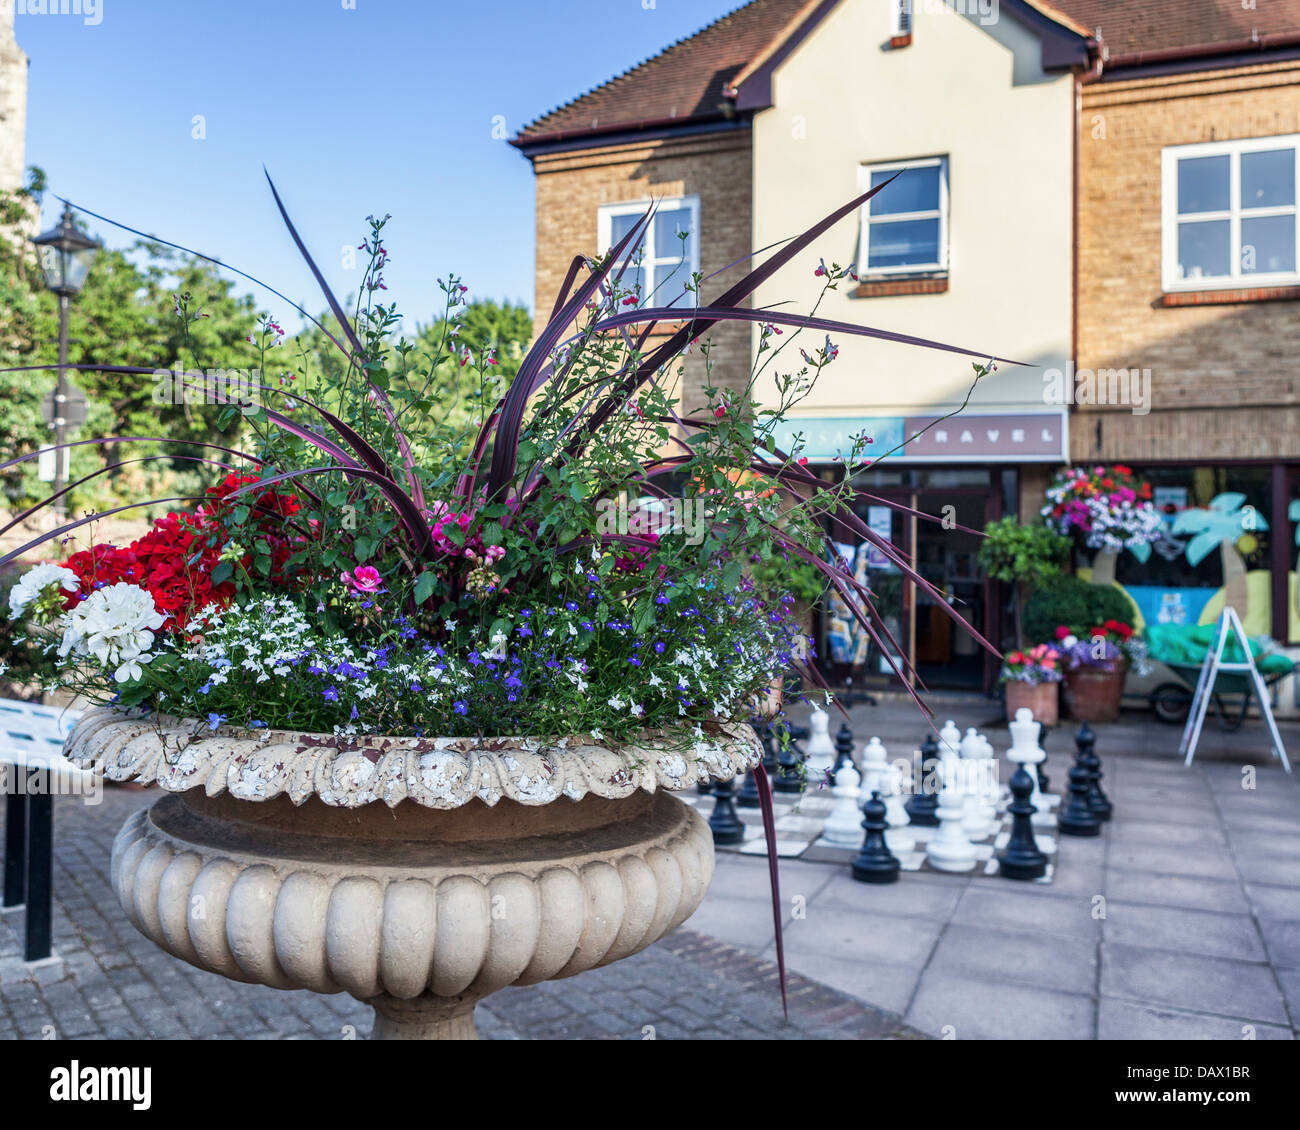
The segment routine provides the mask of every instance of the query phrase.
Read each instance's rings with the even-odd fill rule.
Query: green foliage
[[[1025,635],[1033,642],[1054,642],[1054,633],[1058,626],[1065,625],[1076,635],[1085,636],[1091,628],[1112,619],[1132,624],[1134,613],[1132,603],[1122,591],[1111,585],[1094,585],[1074,576],[1061,576],[1036,592],[1028,599],[1024,614]]]
[[[984,531],[986,536],[979,549],[979,562],[990,577],[1001,582],[1016,583],[1035,589],[1058,577],[1069,556],[1070,541],[1041,523],[1025,525],[1012,515],[987,524]]]
[[[824,575],[813,565],[794,556],[784,557],[777,555],[760,561],[752,566],[750,574],[759,591],[779,601],[786,595],[801,603],[811,604],[819,600],[825,589]]]

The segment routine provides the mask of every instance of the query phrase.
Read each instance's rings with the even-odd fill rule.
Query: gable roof
[[[769,46],[804,9],[818,7],[807,0],[753,0],[687,38],[576,99],[548,113],[521,129],[512,142],[517,145],[663,124],[713,120],[728,116],[727,92],[734,77]]]
[[[719,122],[771,105],[770,73],[838,3],[858,0],[752,0],[689,37],[522,128],[511,143],[525,150],[622,132],[671,129]],[[1300,0],[1264,0],[1251,10],[1239,0],[1002,0],[1002,5],[1038,29],[1044,37],[1044,67],[1081,66],[1098,30],[1108,69],[1164,60],[1300,45]]]

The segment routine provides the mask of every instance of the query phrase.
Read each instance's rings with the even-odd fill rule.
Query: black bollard
[[[1070,800],[1064,811],[1058,815],[1058,828],[1063,834],[1088,837],[1100,835],[1101,823],[1089,804],[1089,770],[1076,760],[1076,764],[1069,770],[1069,788]]]
[[[1104,822],[1111,818],[1113,807],[1101,787],[1101,780],[1104,776],[1101,759],[1095,752],[1096,735],[1086,721],[1081,724],[1075,738],[1080,764],[1089,772],[1088,799],[1089,806],[1098,819]]]
[[[734,790],[734,779],[715,782],[712,792],[715,799],[714,809],[708,821],[715,845],[730,845],[743,842],[745,837],[745,826],[738,816],[733,802]]]
[[[912,797],[904,804],[911,823],[918,826],[938,826],[938,788],[931,791],[925,786],[932,776],[935,783],[939,783],[939,769],[941,762],[938,757],[938,742],[931,733],[926,735],[920,748],[921,759],[919,781],[914,781]]]
[[[859,881],[879,884],[895,882],[899,878],[900,862],[890,851],[885,840],[885,831],[887,827],[886,806],[878,789],[864,807],[864,819],[861,826],[867,831],[861,851],[852,864],[851,870],[853,878]]]
[[[844,721],[835,737],[836,759],[829,775],[829,784],[834,786],[836,775],[843,765],[853,763],[853,755],[854,739],[852,733]]]
[[[1007,878],[1019,880],[1033,880],[1046,875],[1047,857],[1038,849],[1032,827],[1032,817],[1035,809],[1030,799],[1035,783],[1024,766],[1020,765],[1011,777],[1009,784],[1013,799],[1007,810],[1014,816],[1009,839],[1005,849],[998,856],[1000,874]]]

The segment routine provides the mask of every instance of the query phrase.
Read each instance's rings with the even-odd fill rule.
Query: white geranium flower
[[[157,610],[152,595],[139,587],[123,581],[94,592],[63,618],[65,629],[58,653],[63,660],[71,655],[93,657],[102,666],[119,668],[151,649],[155,632],[165,622],[165,616]]]
[[[80,587],[80,581],[75,573],[65,567],[43,562],[31,568],[9,592],[10,619],[17,620],[31,603],[37,600],[52,586],[56,584],[65,592],[76,592]]]

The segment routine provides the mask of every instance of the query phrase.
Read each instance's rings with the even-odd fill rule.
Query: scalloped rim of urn
[[[433,809],[452,809],[477,799],[491,806],[505,798],[529,806],[593,795],[617,800],[642,790],[679,791],[706,780],[727,780],[745,773],[760,762],[763,748],[747,723],[719,724],[707,738],[685,748],[669,743],[663,733],[646,732],[637,744],[614,749],[575,736],[552,741],[532,738],[427,738],[362,735],[352,737],[273,730],[208,729],[203,721],[161,715],[135,716],[110,708],[95,708],[84,713],[65,744],[65,756],[82,768],[102,768],[107,780],[153,783],[172,793],[202,787],[210,797],[226,792],[238,799],[260,803],[286,794],[298,806],[314,795],[328,805],[350,809],[381,801],[391,808],[405,800]]]

